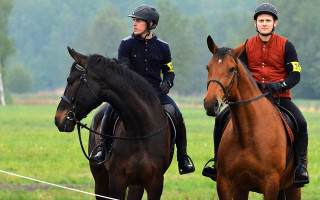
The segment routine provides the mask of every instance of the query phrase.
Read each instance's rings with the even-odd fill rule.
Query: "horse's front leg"
[[[110,197],[122,200],[126,199],[125,198],[126,189],[127,185],[125,177],[119,176],[113,175],[115,176],[109,176],[109,189]]]
[[[95,181],[95,194],[101,195],[104,196],[109,196],[109,183],[108,172],[104,166],[102,165],[96,165],[90,164],[90,169]],[[98,197],[95,199],[104,199]]]
[[[130,185],[129,188],[127,200],[135,200],[142,199],[144,191],[144,188],[142,186]]]
[[[285,191],[286,199],[295,200],[301,200],[301,188],[297,188],[293,183],[289,188],[285,189]]]
[[[160,176],[155,176],[149,181],[148,181],[146,185],[147,185],[146,190],[148,196],[148,200],[160,200],[163,190],[163,183],[164,179],[163,175],[158,175]]]
[[[226,178],[222,177],[222,173],[221,176],[219,173],[217,180],[217,192],[220,200],[231,200],[232,198],[231,187],[231,183]]]
[[[276,200],[278,199],[279,189],[279,178],[274,178],[271,176],[265,180],[264,188],[262,189],[264,197],[264,200]]]
[[[242,190],[238,189],[240,190],[236,190],[233,196],[233,200],[248,200],[249,195],[249,191],[247,190]]]

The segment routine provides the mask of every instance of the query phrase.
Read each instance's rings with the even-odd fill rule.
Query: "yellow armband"
[[[291,63],[293,67],[293,71],[300,72],[301,71],[301,67],[299,63],[300,62],[291,62]]]
[[[174,72],[172,62],[170,62],[165,65],[169,68],[168,72]]]

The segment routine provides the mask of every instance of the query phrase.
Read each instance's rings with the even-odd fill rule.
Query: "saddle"
[[[171,153],[174,153],[174,146],[176,138],[176,127],[178,123],[178,118],[177,120],[178,115],[176,109],[170,104],[164,104],[163,106],[165,110],[167,116],[171,127],[173,131],[172,132],[172,137],[171,135],[172,140],[170,150]],[[110,127],[112,127],[112,130],[108,133],[104,133],[102,134],[107,134],[113,136],[115,136],[115,131],[121,120],[120,116],[119,116],[115,110],[112,110],[111,114],[110,115],[109,120],[108,122]],[[106,146],[106,160],[109,158],[112,153],[114,138],[110,138],[112,137],[106,139],[105,148]]]
[[[292,113],[288,111],[288,110],[276,103],[274,103],[278,111],[282,121],[285,127],[287,135],[288,141],[290,144],[290,150],[286,160],[286,169],[289,164],[294,154],[294,149],[295,149],[293,144],[294,142],[294,136],[298,134],[299,132],[298,125],[295,118],[292,114]],[[223,123],[225,124],[223,131],[224,132],[226,127],[230,121],[231,118],[230,113],[229,111],[224,113],[222,122]]]

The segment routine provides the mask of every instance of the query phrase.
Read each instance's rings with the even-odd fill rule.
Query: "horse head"
[[[84,118],[94,109],[99,106],[102,102],[99,98],[99,86],[95,82],[97,78],[91,73],[89,73],[86,64],[88,57],[79,53],[73,49],[68,47],[69,54],[75,61],[72,65],[69,75],[67,79],[67,84],[64,92],[62,96],[56,112],[55,119],[55,123],[58,128],[60,132],[73,132],[76,122]]]
[[[223,104],[228,101],[234,99],[237,91],[238,79],[238,65],[239,63],[238,58],[244,48],[244,43],[233,50],[229,48],[218,48],[218,47],[209,35],[207,39],[207,44],[210,51],[213,55],[210,61],[206,67],[208,72],[207,87],[207,92],[204,99],[204,107],[208,116],[216,116],[219,112]]]

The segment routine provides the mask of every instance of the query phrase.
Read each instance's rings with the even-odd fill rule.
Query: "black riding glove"
[[[172,85],[169,80],[167,80],[163,81],[160,85],[161,93],[166,95],[167,94],[168,94],[170,89],[172,86]]]
[[[280,82],[270,82],[266,83],[266,88],[270,90],[272,91],[270,92],[278,92],[283,90],[285,85],[284,84],[281,80]]]

